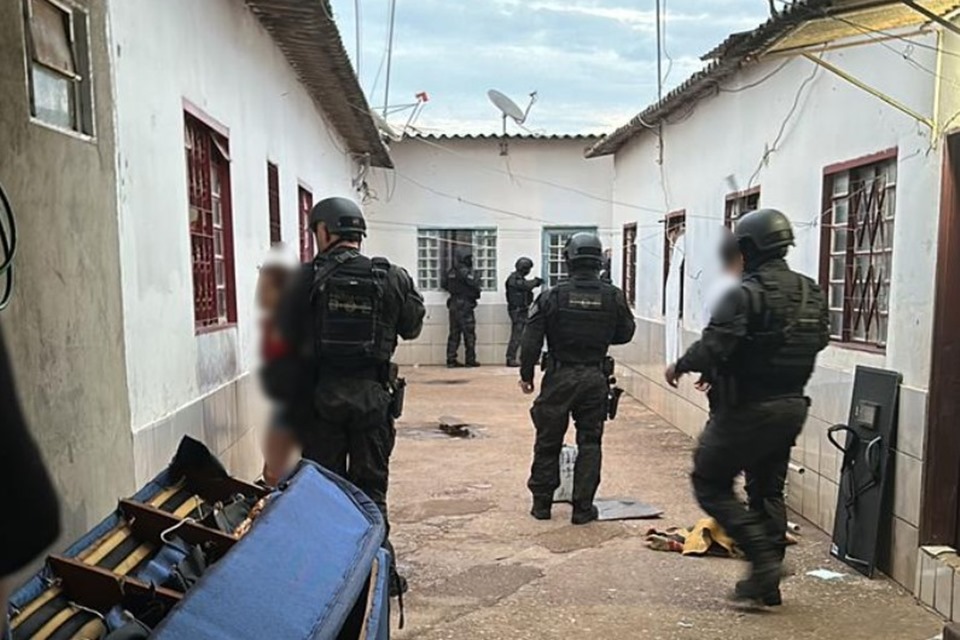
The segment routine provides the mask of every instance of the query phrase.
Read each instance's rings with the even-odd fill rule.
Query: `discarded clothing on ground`
[[[732,557],[739,558],[744,556],[737,547],[735,542],[727,535],[719,524],[713,518],[703,518],[690,528],[673,527],[663,530],[652,528],[647,531],[646,538],[647,546],[653,550],[678,552],[684,555]]]
[[[673,527],[663,530],[652,528],[646,532],[646,543],[649,548],[659,551],[677,552],[683,555],[743,558],[743,554],[734,541],[713,518],[702,518],[690,528]],[[797,544],[797,538],[787,532],[785,543],[787,546]]]

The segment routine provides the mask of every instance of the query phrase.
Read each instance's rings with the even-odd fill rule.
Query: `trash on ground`
[[[440,416],[438,429],[443,433],[451,437],[467,439],[477,437],[471,425],[465,421],[459,418],[450,416]]]
[[[827,581],[843,579],[845,574],[826,569],[817,569],[806,572],[806,575]]]
[[[630,498],[612,498],[608,499],[598,499],[593,502],[599,511],[598,521],[606,521],[659,518],[664,512],[661,508]]]

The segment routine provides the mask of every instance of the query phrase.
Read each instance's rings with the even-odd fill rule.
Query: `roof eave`
[[[388,149],[370,114],[370,108],[351,64],[334,19],[329,0],[245,0],[248,6],[279,47],[316,105],[344,142],[352,155],[369,158],[370,164],[375,167],[390,168],[394,166]]]

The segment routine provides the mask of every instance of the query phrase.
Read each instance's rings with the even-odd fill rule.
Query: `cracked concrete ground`
[[[666,509],[662,520],[570,525],[570,507],[557,504],[552,522],[538,522],[528,516],[529,498],[525,483],[531,457],[533,431],[527,411],[533,396],[523,396],[516,387],[517,370],[488,367],[467,371],[427,367],[405,370],[410,385],[393,461],[390,495],[394,542],[411,587],[405,599],[406,629],[394,633],[395,638],[442,639],[529,638],[758,639],[815,638],[928,640],[942,628],[940,618],[916,604],[911,595],[884,577],[867,581],[828,556],[828,537],[798,517],[804,533],[801,543],[788,551],[788,567],[793,575],[783,582],[785,605],[776,610],[750,611],[727,601],[725,597],[746,566],[736,560],[687,558],[645,548],[643,534],[651,526],[689,525],[702,516],[690,493],[688,477],[693,442],[636,401],[625,397],[617,420],[607,425],[604,444],[604,468],[600,496],[633,496]],[[477,438],[461,439],[434,434],[440,416],[453,416],[478,427]],[[804,574],[821,567],[847,574],[842,580],[826,582]]]

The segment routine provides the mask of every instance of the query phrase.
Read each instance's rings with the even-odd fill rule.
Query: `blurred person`
[[[459,245],[454,251],[454,264],[447,273],[445,289],[450,293],[447,303],[449,314],[449,328],[446,359],[448,368],[473,367],[480,367],[476,352],[476,328],[475,309],[481,294],[481,286],[477,280],[473,265],[472,247]],[[461,337],[464,345],[465,363],[461,363],[457,358]]]
[[[293,251],[285,243],[278,243],[271,247],[259,269],[256,293],[261,335],[262,380],[270,379],[271,375],[268,371],[272,364],[280,362],[287,348],[277,324],[277,314],[282,299],[297,272],[300,263]],[[291,468],[291,453],[297,446],[291,431],[284,425],[286,418],[281,407],[273,407],[267,428],[270,433],[264,439],[262,446],[264,461],[262,476],[267,486],[276,486],[279,481]]]

